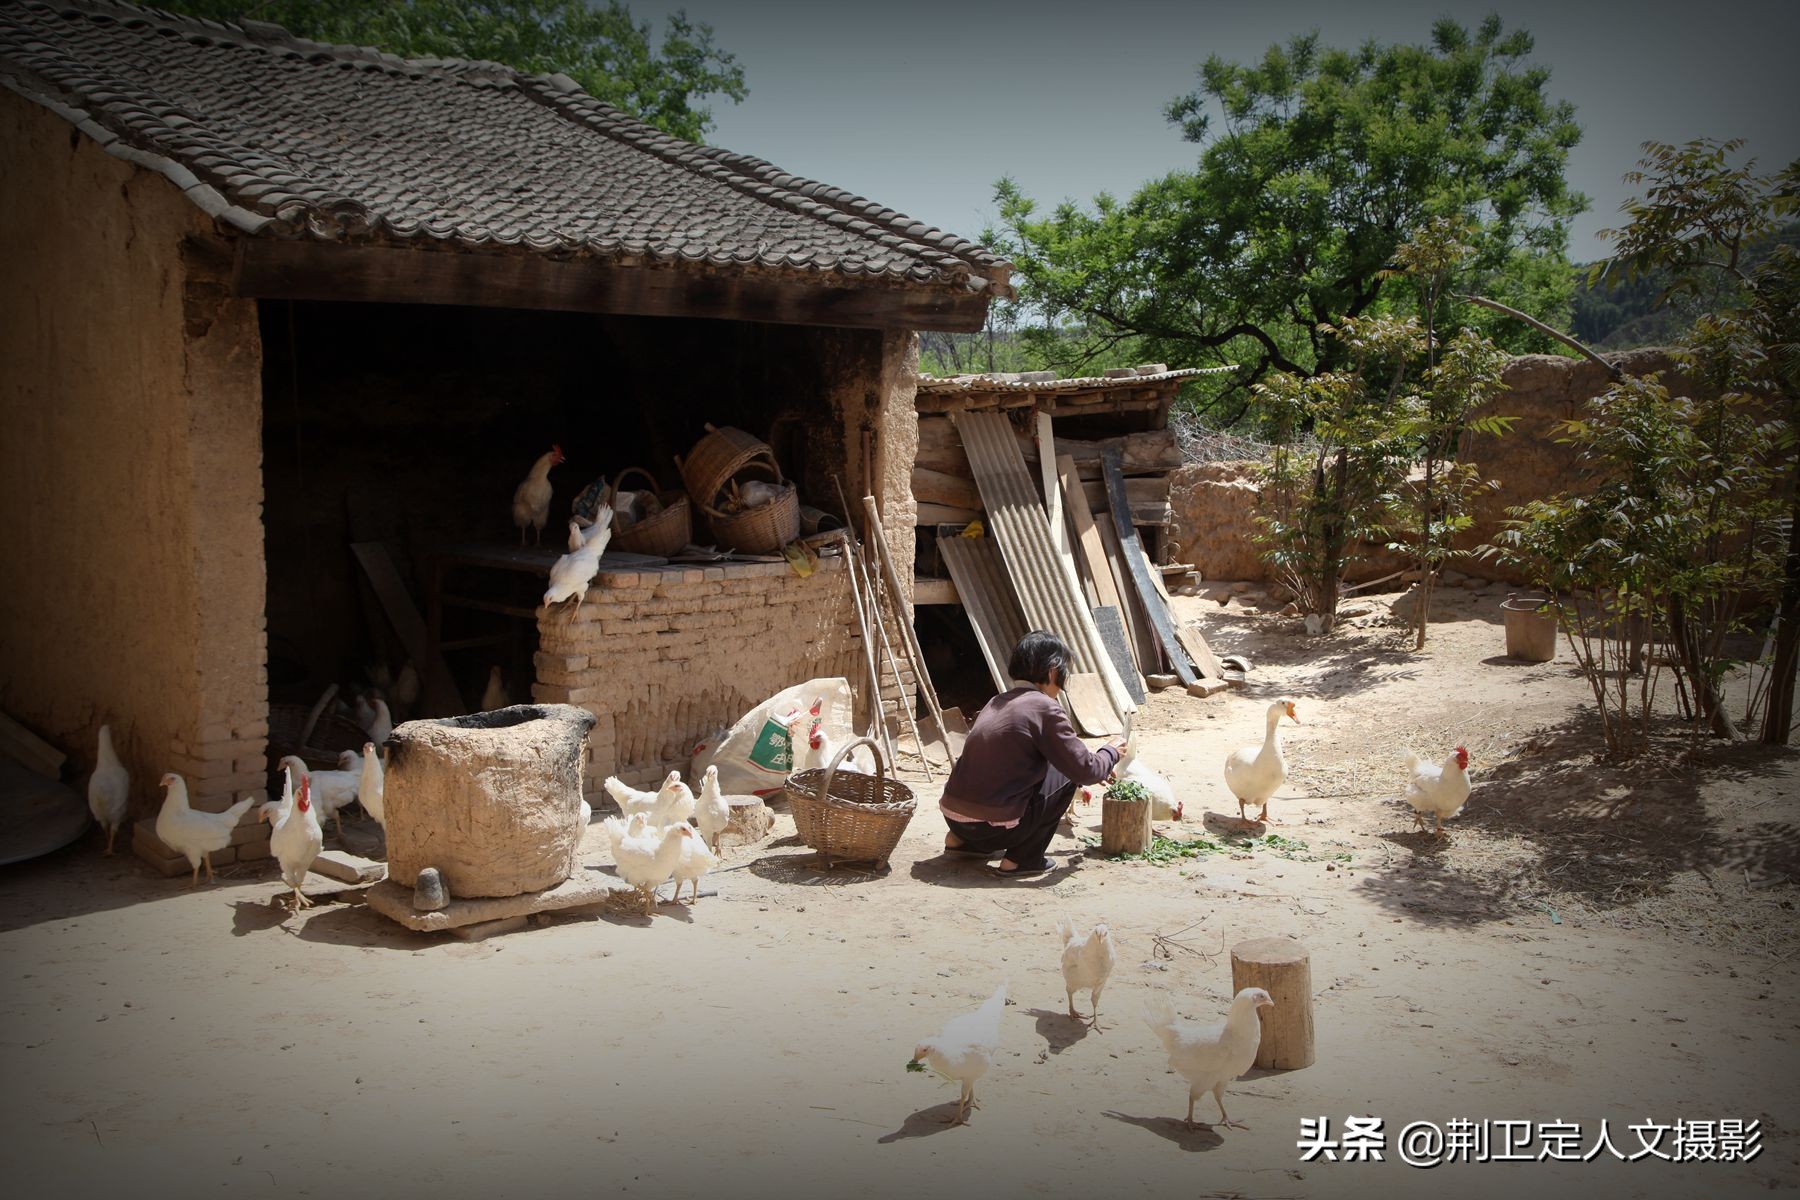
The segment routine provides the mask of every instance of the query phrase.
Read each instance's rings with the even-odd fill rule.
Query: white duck
[[[102,725],[99,730],[95,766],[88,785],[88,800],[90,811],[105,832],[106,840],[104,854],[113,855],[115,837],[127,814],[129,795],[129,775],[114,750],[109,725]]]
[[[1237,748],[1225,761],[1225,782],[1240,804],[1240,819],[1247,804],[1261,804],[1258,822],[1268,821],[1268,801],[1286,780],[1287,770],[1280,743],[1278,724],[1283,715],[1298,723],[1295,701],[1283,697],[1271,703],[1266,711],[1266,735],[1261,744]]]
[[[717,854],[722,833],[728,826],[730,818],[730,807],[719,788],[717,766],[708,766],[704,774],[702,786],[696,805],[696,823],[700,832],[710,849]]]

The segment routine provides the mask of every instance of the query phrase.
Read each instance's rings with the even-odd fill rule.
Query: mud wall
[[[1499,489],[1479,499],[1474,528],[1460,540],[1466,548],[1487,543],[1503,526],[1506,508],[1580,486],[1581,468],[1574,449],[1557,441],[1557,423],[1574,417],[1588,399],[1603,392],[1611,381],[1607,371],[1589,361],[1548,355],[1529,355],[1512,359],[1503,374],[1508,390],[1484,411],[1517,417],[1511,432],[1503,437],[1476,437],[1471,455],[1484,478],[1499,480]],[[1254,543],[1255,463],[1233,461],[1187,464],[1173,474],[1171,492],[1178,560],[1195,563],[1204,580],[1263,580],[1268,574]],[[1605,356],[1627,373],[1642,374],[1663,370],[1672,389],[1687,386],[1666,350],[1646,349]],[[1508,573],[1495,563],[1464,557],[1453,569],[1484,578],[1507,579]],[[1352,578],[1369,578],[1395,568],[1398,561],[1384,551],[1351,571]]]
[[[263,672],[259,350],[253,303],[226,298],[223,249],[203,214],[168,180],[109,155],[65,120],[9,91],[0,90],[0,154],[10,181],[0,192],[0,257],[9,272],[0,315],[0,510],[7,529],[0,554],[0,706],[70,754],[78,777],[91,768],[96,727],[108,721],[132,781],[133,815],[153,813],[161,801],[157,781],[167,769],[187,774],[195,805],[219,810],[235,791],[262,787],[267,713]]]

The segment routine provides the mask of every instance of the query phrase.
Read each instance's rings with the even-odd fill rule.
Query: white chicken
[[[1424,814],[1432,814],[1436,819],[1436,836],[1444,838],[1443,821],[1458,815],[1470,795],[1471,783],[1468,774],[1469,756],[1465,747],[1458,746],[1441,763],[1435,764],[1423,761],[1409,751],[1406,756],[1409,779],[1405,800],[1414,809],[1416,828],[1424,830]]]
[[[390,711],[384,699],[378,696],[358,696],[355,705],[356,719],[371,741],[379,746],[387,741],[393,727]]]
[[[693,828],[684,821],[672,827],[682,836],[679,856],[672,873],[675,881],[674,901],[679,904],[683,882],[691,884],[692,892],[689,903],[698,902],[698,880],[719,863],[720,857],[706,845],[704,838]]]
[[[1077,935],[1071,921],[1060,917],[1057,928],[1063,944],[1061,964],[1068,1000],[1068,1015],[1072,1018],[1081,1019],[1073,1004],[1076,991],[1085,989],[1090,991],[1091,1027],[1098,1032],[1098,998],[1112,971],[1116,961],[1113,943],[1108,926],[1103,923],[1096,924],[1088,933]]]
[[[163,844],[185,856],[194,871],[189,887],[197,885],[200,865],[204,862],[210,883],[214,877],[209,855],[230,845],[233,832],[239,821],[256,799],[247,796],[220,814],[191,809],[186,781],[178,774],[168,772],[159,781],[167,793],[155,823],[155,834]]]
[[[1220,1110],[1222,1122],[1228,1127],[1247,1129],[1246,1125],[1230,1120],[1222,1102],[1225,1087],[1253,1067],[1262,1037],[1259,1010],[1275,1004],[1265,989],[1250,987],[1237,993],[1223,1023],[1203,1024],[1180,1019],[1167,995],[1161,995],[1146,1004],[1144,1017],[1167,1051],[1169,1066],[1189,1082],[1189,1101],[1186,1119],[1188,1128],[1211,1128],[1193,1121],[1194,1102],[1201,1093],[1211,1091]]]
[[[341,810],[357,800],[361,779],[361,757],[345,750],[339,756],[340,770],[312,771],[299,756],[289,755],[279,760],[278,766],[292,770],[296,777],[310,782],[312,803],[316,807],[321,827],[328,819],[335,822],[338,833],[342,834]],[[354,762],[354,769],[344,766],[348,762]]]
[[[526,478],[516,487],[512,502],[512,518],[520,533],[521,545],[525,544],[525,532],[527,525],[533,528],[534,540],[541,541],[541,531],[547,520],[553,489],[548,477],[551,469],[565,460],[559,445],[553,445],[550,450],[537,458]]]
[[[510,706],[511,702],[503,681],[501,666],[497,664],[491,666],[488,681],[484,690],[481,702],[481,712],[493,711]]]
[[[362,754],[356,798],[363,810],[378,823],[385,827],[385,807],[384,802],[385,772],[379,753],[373,743],[365,743]]]
[[[831,737],[825,727],[821,713],[823,701],[820,697],[809,710],[797,712],[787,719],[787,728],[794,771],[826,768],[835,761],[843,743]],[[875,770],[874,760],[866,746],[857,746],[849,756],[843,767],[871,775]]]
[[[647,827],[647,819],[641,810],[628,818],[607,817],[602,820],[602,830],[608,841],[610,851],[617,861],[622,840],[627,836],[636,837],[642,836]]]
[[[684,823],[664,829],[651,828],[642,814],[634,814],[631,825],[621,832],[613,851],[618,876],[641,892],[646,916],[653,913],[655,901],[655,889],[670,878],[679,863],[685,841],[694,838],[694,831]],[[631,833],[633,825],[640,831]],[[613,834],[609,827],[609,840]]]
[[[998,1050],[1001,1018],[1005,1007],[1007,986],[1005,981],[975,1012],[956,1017],[947,1023],[939,1034],[918,1043],[908,1067],[914,1070],[921,1061],[941,1077],[959,1083],[961,1088],[956,1115],[949,1123],[959,1125],[967,1122],[969,1111],[979,1106],[974,1097],[974,1085],[989,1069]]]
[[[394,683],[393,694],[396,712],[404,717],[412,713],[418,700],[421,688],[421,683],[417,669],[409,659],[403,666]]]
[[[672,770],[665,777],[660,789],[656,791],[645,791],[629,787],[615,776],[608,776],[603,782],[603,787],[619,806],[624,818],[640,812],[654,825],[660,828],[679,820],[685,821],[694,811],[692,792],[681,781],[679,771]],[[681,792],[687,792],[686,811],[682,812]]]
[[[1269,800],[1285,781],[1287,772],[1277,724],[1284,715],[1299,724],[1294,700],[1284,698],[1273,701],[1266,710],[1266,735],[1262,743],[1237,749],[1225,761],[1225,779],[1229,789],[1239,802],[1241,819],[1248,804],[1261,804],[1261,811],[1256,821],[1266,821]]]
[[[695,818],[697,827],[711,850],[717,854],[721,837],[730,820],[730,806],[719,789],[717,766],[708,766],[703,776],[702,787],[696,802]]]
[[[127,814],[129,797],[129,775],[114,750],[109,725],[102,724],[98,732],[95,766],[88,785],[88,802],[90,811],[106,834],[105,855],[113,855],[115,837]]]
[[[1135,782],[1144,787],[1150,796],[1152,821],[1181,821],[1183,816],[1183,802],[1176,799],[1173,787],[1165,777],[1140,761],[1137,755],[1136,734],[1134,729],[1128,735],[1124,751],[1111,776],[1116,780]]]
[[[572,520],[570,524],[571,546],[579,539],[579,547],[560,557],[551,567],[548,585],[542,603],[547,607],[574,598],[577,612],[599,567],[600,560],[611,535],[612,510],[603,507],[599,512],[595,524],[583,530]]]
[[[283,881],[294,892],[289,911],[312,906],[302,890],[306,875],[323,846],[323,833],[310,799],[310,783],[302,777],[296,796],[292,772],[284,770],[283,795],[279,801],[263,804],[258,819],[267,820],[273,827],[270,837],[270,851],[280,864]]]

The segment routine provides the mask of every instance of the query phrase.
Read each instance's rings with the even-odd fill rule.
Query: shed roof
[[[1234,366],[1167,369],[1158,365],[1129,369],[1119,369],[1100,376],[1057,378],[1051,372],[978,374],[949,377],[921,376],[916,387],[919,394],[939,395],[1005,393],[1054,395],[1059,393],[1134,389],[1161,384],[1177,384],[1191,378],[1234,370]]]
[[[111,153],[165,174],[213,217],[252,239],[442,249],[783,278],[835,287],[880,287],[972,297],[1009,296],[1010,265],[984,248],[834,187],[789,174],[761,160],[672,138],[591,97],[563,75],[526,75],[492,62],[401,59],[375,50],[310,42],[264,22],[224,25],[105,0],[0,5],[0,83],[70,119]]]

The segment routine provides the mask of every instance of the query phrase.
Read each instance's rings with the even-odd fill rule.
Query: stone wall
[[[1512,359],[1503,373],[1508,389],[1484,411],[1517,417],[1511,432],[1503,437],[1475,437],[1471,456],[1485,478],[1499,480],[1499,489],[1478,499],[1475,525],[1458,543],[1468,549],[1491,541],[1503,526],[1506,508],[1562,491],[1579,489],[1582,469],[1573,448],[1558,442],[1557,423],[1575,416],[1587,400],[1603,392],[1612,380],[1604,369],[1585,360],[1548,355],[1527,355]],[[1246,462],[1189,463],[1174,474],[1171,490],[1179,561],[1194,562],[1205,580],[1263,580],[1268,574],[1254,544],[1255,463]],[[1646,349],[1605,356],[1627,373],[1667,372],[1665,382],[1678,389],[1688,385],[1664,350]],[[1483,578],[1508,579],[1508,572],[1496,563],[1466,557],[1456,563],[1456,570]],[[1351,578],[1371,578],[1397,565],[1383,550],[1374,562],[1359,564]]]
[[[0,253],[9,281],[0,304],[0,496],[0,570],[10,582],[0,593],[0,706],[68,753],[80,776],[92,766],[97,725],[108,721],[131,780],[132,815],[153,815],[162,800],[155,781],[168,769],[188,776],[194,805],[218,811],[237,793],[263,787],[267,713],[264,662],[260,449],[260,361],[254,302],[228,299],[224,280],[229,261],[204,214],[167,180],[109,155],[59,116],[0,89],[0,156],[10,176],[0,195]]]
[[[814,677],[843,676],[857,681],[862,660],[848,578],[842,558],[824,558],[815,574],[802,579],[785,563],[744,563],[702,568],[675,566],[601,571],[577,613],[571,604],[540,612],[535,701],[579,705],[597,716],[585,785],[591,791],[610,773],[639,786],[659,781],[670,768],[688,772],[693,745],[776,692]]]

